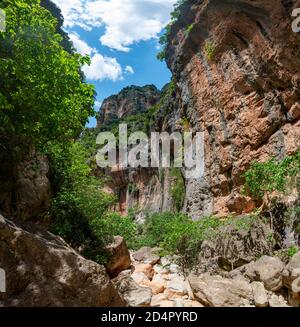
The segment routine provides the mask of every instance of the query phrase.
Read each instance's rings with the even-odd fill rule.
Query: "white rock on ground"
[[[263,282],[266,289],[270,291],[277,291],[283,286],[283,282],[282,273],[284,269],[284,265],[280,259],[276,257],[264,256],[254,262],[253,262],[245,266],[246,270],[245,275],[253,281],[259,281]]]
[[[160,256],[155,253],[155,250],[149,247],[142,247],[142,248],[132,254],[133,259],[138,262],[141,263],[154,265],[160,261]]]
[[[146,307],[150,306],[151,301],[152,297],[152,292],[150,288],[139,286],[131,277],[126,274],[120,273],[117,278],[113,279],[114,284],[118,290],[119,293],[124,299],[130,307]]]
[[[220,276],[215,276],[203,275],[198,277],[196,276],[190,276],[189,279],[190,284],[193,291],[197,300],[203,304],[207,306],[218,307],[236,307],[244,305],[253,300],[253,293],[250,284],[244,281],[240,280],[234,280],[223,278]]]
[[[266,307],[270,304],[269,303],[264,285],[262,282],[252,282],[251,285],[253,293],[254,301],[255,305],[258,307]]]

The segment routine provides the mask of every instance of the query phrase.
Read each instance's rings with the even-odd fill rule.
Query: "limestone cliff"
[[[104,101],[100,109],[99,114],[97,118],[97,126],[108,125],[117,120],[133,114],[141,113],[147,111],[151,107],[155,105],[159,101],[160,95],[160,91],[153,85],[147,85],[143,87],[133,86],[124,88],[123,90],[116,95],[113,95],[106,99]]]
[[[150,212],[173,211],[173,206],[170,191],[172,180],[168,169],[137,168],[130,168],[122,169],[116,167],[112,169],[100,170],[100,175],[104,174],[109,177],[106,187],[107,191],[113,193],[117,196],[118,200],[113,210],[125,215],[129,213],[129,209],[134,209],[137,214],[137,219],[143,219],[146,212]],[[97,129],[116,132],[120,123],[127,123],[129,132],[143,131],[148,134],[152,131],[160,131],[166,129],[167,108],[165,107],[170,101],[162,101],[162,98],[166,98],[166,88],[160,92],[154,85],[150,85],[142,87],[132,86],[124,89],[118,94],[105,99],[101,107],[98,117],[98,122]]]
[[[134,113],[141,112],[155,104],[159,107],[155,116],[155,123],[151,125],[152,131],[183,131],[182,121],[186,121],[193,132],[201,131],[205,132],[205,176],[201,179],[190,179],[185,181],[186,196],[183,209],[197,220],[203,215],[251,212],[257,204],[249,198],[242,195],[241,189],[244,183],[243,175],[252,161],[263,161],[273,157],[280,159],[295,152],[300,149],[300,98],[299,85],[300,81],[299,36],[292,31],[292,23],[291,10],[298,5],[296,1],[248,0],[229,1],[209,0],[187,0],[179,7],[180,15],[170,28],[166,50],[166,61],[173,75],[171,95],[158,103],[159,92],[148,86],[144,88],[127,88],[118,95],[111,97],[104,101],[97,126]],[[153,172],[134,172],[129,173],[134,175],[133,182],[140,185],[138,198],[149,197],[154,204],[164,189],[157,181],[153,181]],[[132,202],[128,193],[128,178],[118,176],[117,182],[120,186],[121,211],[125,212]]]
[[[295,153],[300,147],[300,94],[299,90],[300,72],[300,60],[299,56],[300,44],[299,34],[293,33],[291,12],[293,8],[299,7],[299,1],[249,0],[187,0],[181,5],[179,19],[171,26],[166,49],[166,60],[176,82],[177,96],[180,100],[180,115],[186,117],[194,131],[203,131],[205,135],[205,177],[202,181],[188,180],[186,184],[187,189],[186,210],[195,217],[208,212],[222,214],[230,212],[242,213],[252,210],[255,204],[248,198],[241,195],[241,187],[243,183],[243,174],[253,160],[262,161],[272,157],[280,158]]]

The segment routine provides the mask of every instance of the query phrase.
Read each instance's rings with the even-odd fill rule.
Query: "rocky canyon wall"
[[[241,214],[252,211],[259,204],[242,194],[244,180],[243,175],[253,161],[264,161],[273,157],[281,159],[300,150],[300,39],[298,34],[292,31],[292,9],[300,6],[299,1],[250,0],[187,0],[179,8],[180,14],[176,22],[171,25],[165,57],[173,76],[172,83],[160,92],[153,86],[126,88],[119,94],[104,100],[98,120],[98,127],[113,123],[125,117],[145,112],[156,106],[153,122],[148,126],[148,130],[163,132],[184,131],[187,127],[194,132],[205,132],[205,176],[200,179],[185,179],[185,201],[182,209],[195,219],[211,214],[224,215],[231,213]],[[137,169],[121,170],[112,172],[110,187],[120,198],[116,209],[126,215],[129,207],[135,206],[155,212],[174,209],[170,195],[172,180],[168,175],[169,171],[164,171],[162,180],[158,170]],[[142,126],[136,125],[136,130],[140,130]]]
[[[187,0],[180,8],[181,13],[177,21],[172,25],[166,50],[166,59],[177,87],[177,96],[180,100],[180,115],[186,117],[193,131],[203,131],[205,135],[205,177],[202,181],[186,180],[187,197],[184,209],[194,217],[208,212],[222,214],[233,212],[239,213],[251,211],[255,205],[252,200],[241,195],[241,188],[244,182],[243,175],[252,161],[263,161],[272,157],[280,159],[297,151],[300,147],[300,94],[299,90],[300,76],[300,36],[292,31],[292,9],[300,6],[299,1],[259,0],[254,1],[242,0]]]

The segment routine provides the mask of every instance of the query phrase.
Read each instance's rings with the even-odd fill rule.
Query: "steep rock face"
[[[185,208],[193,218],[208,212],[222,214],[233,212],[239,213],[251,211],[255,204],[248,198],[241,196],[242,176],[253,160],[262,161],[271,157],[282,158],[286,155],[291,155],[300,149],[300,117],[299,112],[300,94],[299,90],[300,76],[300,38],[291,28],[292,20],[291,13],[292,9],[300,6],[299,1],[247,0],[228,1],[208,0],[187,0],[180,8],[181,14],[177,22],[172,26],[169,38],[169,44],[166,51],[167,63],[173,74],[180,100],[181,115],[186,117],[193,131],[203,131],[205,135],[205,179],[201,181],[186,180],[188,191]]]
[[[173,107],[171,107],[173,101],[161,101],[162,97],[166,90],[159,91],[154,85],[148,85],[143,87],[133,86],[123,89],[119,94],[111,96],[104,101],[98,117],[98,129],[102,131],[109,131],[112,127],[116,128],[119,123],[128,123],[128,137],[131,132],[142,131],[149,134],[153,131],[172,130],[174,124]],[[128,214],[129,208],[134,208],[137,214],[136,219],[142,221],[145,216],[145,212],[152,212],[171,211],[173,208],[170,191],[172,181],[168,169],[144,168],[122,168],[118,166],[106,169],[104,173],[101,169],[99,173],[110,177],[107,182],[106,187],[107,192],[117,195],[118,201],[113,209],[118,212],[124,215]],[[157,106],[157,113],[151,116],[151,122],[146,121],[150,118],[141,118],[148,113],[147,112]],[[132,126],[131,118],[135,119]],[[145,123],[140,120],[145,119]]]
[[[49,173],[49,165],[46,157],[38,153],[33,149],[32,149],[22,156],[21,160],[17,163],[11,158],[9,153],[5,153],[1,156],[0,161],[4,165],[1,165],[0,174],[0,209],[8,215],[16,217],[23,220],[34,218],[49,207],[51,188],[50,182],[48,177]]]
[[[159,172],[158,169],[144,168],[130,168],[126,169],[107,169],[106,173],[109,177],[105,190],[109,193],[115,194],[117,196],[118,200],[113,210],[127,216],[129,209],[134,209],[136,213],[136,217],[137,221],[143,221],[146,212],[156,212],[173,211],[173,205],[170,193],[172,180],[167,169],[164,169],[163,172]]]
[[[83,258],[65,243],[62,239],[34,226],[22,225],[13,222],[0,215],[0,267],[6,271],[6,293],[0,293],[0,306],[76,306],[121,306],[126,305],[109,279],[104,267]]]
[[[109,124],[121,118],[138,113],[141,113],[146,111],[151,107],[155,105],[159,101],[160,95],[160,91],[153,85],[147,85],[143,87],[133,86],[124,88],[119,94],[110,96],[109,98],[105,99],[100,109],[100,113],[98,117],[97,122],[98,127],[105,124]]]

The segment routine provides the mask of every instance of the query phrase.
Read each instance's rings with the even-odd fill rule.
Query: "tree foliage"
[[[270,194],[275,191],[282,193],[284,193],[291,187],[297,188],[299,193],[300,185],[300,151],[294,155],[285,157],[284,159],[280,161],[273,159],[263,163],[253,162],[248,170],[245,174],[245,190],[256,199],[261,199],[266,194]]]
[[[57,21],[48,10],[40,6],[39,1],[35,0],[30,1],[22,0],[3,0],[0,7],[6,10],[6,32],[0,32],[0,125],[3,133],[16,137],[23,142],[35,144],[43,148],[49,141],[64,142],[78,136],[89,116],[93,115],[94,87],[83,82],[80,68],[85,63],[89,63],[89,58],[75,53],[68,53],[61,44],[62,38],[56,31]]]

